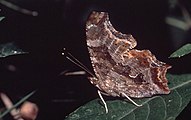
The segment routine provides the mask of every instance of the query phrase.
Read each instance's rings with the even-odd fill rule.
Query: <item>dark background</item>
[[[111,22],[115,28],[123,33],[128,33],[132,34],[138,43],[137,49],[149,49],[158,59],[167,63],[173,66],[167,73],[177,74],[190,73],[191,71],[190,63],[191,57],[188,55],[180,59],[168,59],[169,55],[181,46],[189,42],[190,42],[190,30],[184,31],[175,27],[167,25],[165,22],[165,17],[172,16],[178,19],[182,19],[181,11],[176,3],[164,0],[123,0],[119,1],[115,0],[105,0],[104,2],[100,0],[88,2],[88,0],[81,1],[75,0],[10,0],[11,3],[27,9],[36,11],[40,14],[35,17],[18,12],[1,4],[0,16],[5,16],[4,20],[0,22],[0,43],[13,42],[25,51],[29,52],[29,54],[12,56],[6,58],[0,59],[0,90],[4,92],[15,102],[22,97],[32,91],[38,89],[37,93],[29,99],[34,102],[39,106],[40,110],[38,118],[40,120],[44,120],[48,118],[54,120],[62,120],[67,115],[75,109],[93,99],[98,98],[96,89],[88,80],[86,75],[70,76],[58,75],[64,71],[76,71],[81,70],[80,68],[70,62],[63,56],[61,54],[64,47],[86,66],[91,70],[92,69],[86,45],[85,30],[85,23],[89,14],[92,10],[101,11],[106,11],[109,13]],[[187,107],[177,119],[184,120],[189,119],[185,116],[191,117],[188,112],[191,112],[190,107]],[[191,7],[191,3],[185,0],[180,2],[190,13]],[[12,67],[15,69],[10,69]]]

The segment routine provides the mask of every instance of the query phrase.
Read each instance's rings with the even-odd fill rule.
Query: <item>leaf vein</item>
[[[179,108],[180,109],[182,105],[182,97],[177,90],[174,91],[176,91],[178,96],[180,97],[180,101]]]
[[[131,113],[132,112],[138,108],[140,107],[136,107],[134,108],[130,111],[119,118],[118,120],[120,120]],[[158,98],[156,97],[161,97],[159,96],[155,96],[151,98],[150,98],[141,104],[144,105],[153,99]]]
[[[169,89],[172,90],[173,90],[181,87],[187,84],[191,83],[191,80],[189,80],[183,83],[178,85],[171,88]]]
[[[146,120],[148,120],[148,119],[150,112],[150,107],[148,103],[146,103],[148,109],[148,113],[146,117]]]
[[[160,96],[160,98],[161,98],[163,102],[165,107],[165,109],[164,113],[165,111],[164,115],[164,119],[166,119],[167,114],[167,110],[166,112],[167,108],[166,103],[163,97]]]
[[[133,111],[133,117],[134,119],[132,120],[135,120],[135,113]]]

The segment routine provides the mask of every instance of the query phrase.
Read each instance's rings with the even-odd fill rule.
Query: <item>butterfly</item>
[[[167,69],[171,68],[171,66],[167,64],[156,59],[156,57],[148,50],[141,50],[133,49],[136,47],[137,43],[131,34],[124,34],[114,29],[114,28],[109,20],[109,15],[105,12],[99,12],[93,11],[90,15],[86,23],[86,35],[87,47],[89,52],[92,65],[95,75],[91,72],[79,61],[73,56],[69,52],[65,57],[80,67],[92,76],[87,78],[89,78],[90,82],[98,88],[98,94],[102,101],[105,107],[106,113],[108,113],[108,108],[106,103],[101,94],[116,97],[124,97],[131,101],[134,105],[138,106],[142,106],[133,101],[131,98],[138,98],[151,97],[158,94],[169,94],[170,92],[168,85],[168,80],[166,79],[166,75]]]
[[[167,69],[171,68],[171,66],[167,64],[156,59],[156,57],[148,50],[138,50],[133,48],[136,47],[137,43],[133,36],[129,34],[124,34],[114,29],[114,28],[109,20],[109,15],[105,12],[97,12],[93,11],[90,15],[86,23],[86,37],[87,45],[90,56],[91,61],[95,74],[95,75],[89,78],[90,82],[98,88],[98,93],[104,104],[106,109],[106,114],[108,111],[107,106],[101,94],[105,94],[109,96],[118,97],[126,97],[131,101],[137,106],[142,106],[135,103],[130,97],[137,98],[150,97],[157,94],[169,94],[170,92],[168,85],[168,81],[165,76],[166,76]]]

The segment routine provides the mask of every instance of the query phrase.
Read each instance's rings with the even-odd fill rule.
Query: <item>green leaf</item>
[[[175,120],[175,119],[187,105],[191,99],[191,74],[186,74],[182,75],[167,75],[169,82],[169,86],[172,92],[168,95],[160,95],[149,98],[138,99],[134,99],[135,102],[144,106],[138,107],[127,101],[123,100],[120,100],[106,101],[108,106],[109,111],[106,115],[104,107],[100,99],[96,99],[80,107],[68,116],[67,115],[66,120]]]
[[[28,53],[21,50],[21,49],[17,47],[14,43],[10,42],[12,43],[0,44],[0,57],[6,57],[12,55],[23,54]]]
[[[0,21],[1,21],[6,17],[0,17]]]
[[[187,44],[183,46],[171,54],[170,57],[171,58],[181,57],[187,54],[191,53],[191,44]]]
[[[33,91],[24,97],[14,105],[13,106],[11,109],[7,109],[7,110],[0,114],[0,118],[2,118],[6,115],[12,110],[17,107],[25,101],[35,93],[37,91]]]

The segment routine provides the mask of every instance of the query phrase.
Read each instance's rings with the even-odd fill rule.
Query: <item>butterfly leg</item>
[[[124,96],[131,102],[136,106],[138,107],[142,106],[142,104],[138,104],[134,101],[128,96],[124,93],[120,93]]]
[[[107,96],[111,96],[109,94],[104,92],[100,91],[101,94]]]
[[[98,94],[104,105],[106,113],[108,113],[108,108],[106,103],[102,96],[100,91],[98,89]]]

